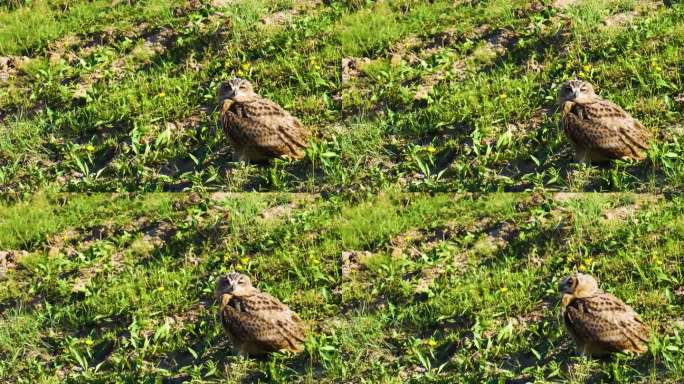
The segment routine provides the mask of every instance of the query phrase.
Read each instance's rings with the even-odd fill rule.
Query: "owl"
[[[264,98],[255,93],[252,85],[249,81],[239,78],[235,78],[221,84],[218,90],[218,97],[221,108],[221,125],[235,153],[237,160],[248,162],[259,162],[278,157],[286,157],[294,159],[302,159],[309,137],[309,133],[300,121],[274,102]]]
[[[296,353],[303,351],[304,331],[302,321],[299,316],[276,298],[253,287],[248,276],[239,273],[233,272],[225,276],[219,278],[216,283],[215,292],[217,301],[219,305],[218,316],[223,327],[233,344],[234,353],[245,356],[256,356],[283,350],[287,350]]]
[[[592,357],[598,357],[617,352],[640,354],[647,351],[649,332],[639,315],[629,306],[612,294],[601,291],[595,278],[586,274],[578,273],[567,277],[562,280],[559,287],[562,296],[561,301],[561,314],[564,325],[567,331],[575,341],[578,352],[584,355]]]
[[[651,139],[650,133],[646,130],[642,124],[617,105],[596,95],[591,84],[576,79],[568,82],[561,87],[559,97],[559,103],[561,110],[561,124],[565,133],[575,146],[575,160],[584,163],[598,162],[614,159],[624,159],[643,160]]]

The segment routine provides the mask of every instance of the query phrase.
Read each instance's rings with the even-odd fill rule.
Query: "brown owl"
[[[561,124],[567,137],[572,141],[575,147],[575,161],[586,163],[604,161],[614,159],[624,159],[643,160],[651,139],[650,133],[644,128],[642,124],[617,105],[596,95],[591,84],[575,79],[563,85],[560,90],[559,101],[561,108]]]
[[[297,353],[303,351],[304,333],[302,322],[299,316],[276,298],[253,287],[249,278],[245,275],[233,272],[225,276],[219,278],[216,283],[215,293],[219,306],[218,312],[220,321],[225,331],[233,343],[234,351],[241,355],[261,355],[271,352],[286,350]]]
[[[562,280],[559,288],[562,296],[561,303],[561,315],[566,329],[574,340],[579,353],[587,356],[598,357],[617,352],[641,354],[646,351],[649,337],[649,331],[637,313],[620,299],[609,293],[601,291],[595,278],[586,274],[578,273],[567,277]]]
[[[309,137],[309,133],[297,119],[277,104],[260,96],[254,92],[252,85],[249,81],[239,78],[235,78],[220,85],[218,92],[218,97],[221,108],[221,124],[238,160],[247,162],[252,161],[256,162],[278,157],[286,157],[294,159],[302,159]]]

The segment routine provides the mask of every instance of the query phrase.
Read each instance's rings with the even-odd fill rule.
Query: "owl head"
[[[246,275],[235,272],[232,272],[227,275],[219,277],[216,282],[215,293],[217,300],[220,301],[220,299],[225,293],[233,296],[239,296],[248,294],[254,291],[250,278]]]
[[[562,85],[559,92],[559,104],[562,104],[567,101],[572,101],[580,103],[590,101],[597,97],[593,87],[590,83],[578,79],[574,79]]]
[[[236,77],[221,84],[218,89],[218,97],[219,101],[229,100],[228,99],[239,102],[245,102],[251,100],[256,96],[252,84],[248,81],[244,79]]]
[[[587,297],[592,295],[598,291],[598,282],[593,276],[581,273],[576,273],[562,279],[559,285],[559,290],[562,295],[569,294],[575,297]]]

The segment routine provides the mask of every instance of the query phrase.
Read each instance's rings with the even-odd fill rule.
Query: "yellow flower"
[[[243,257],[240,259],[240,263],[243,264],[247,264],[249,261],[250,260],[249,257]]]
[[[502,287],[501,289],[500,287],[500,292],[504,293],[508,292],[508,288],[506,287]]]
[[[436,152],[436,148],[433,146],[431,145],[427,147],[427,152],[430,153],[434,153]]]
[[[85,339],[84,343],[88,346],[94,345],[92,344],[94,343],[92,339],[88,338],[86,339]]]
[[[591,68],[591,65],[589,64],[585,64],[582,68],[584,72],[590,72]]]
[[[434,339],[430,339],[427,341],[427,345],[432,348],[434,348],[437,344],[437,343]]]
[[[85,146],[86,151],[91,152],[95,151],[95,147],[93,145],[89,144]]]
[[[166,289],[162,286],[161,286],[157,288],[157,291],[162,292]]]
[[[507,97],[508,97],[506,93],[502,93],[500,96],[501,99],[507,99]]]
[[[163,97],[165,96],[165,92],[159,92],[161,93],[157,94],[157,97]]]
[[[583,264],[587,265],[585,266],[590,266],[592,264],[593,260],[591,257],[588,257],[583,259]]]
[[[244,71],[245,69],[245,71],[249,69],[251,65],[250,64],[249,62],[244,62],[241,66]]]

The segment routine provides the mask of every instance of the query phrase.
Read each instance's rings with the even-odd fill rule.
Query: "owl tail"
[[[644,158],[644,154],[648,148],[648,143],[649,137],[645,134],[634,127],[629,128],[620,130],[622,134],[621,137],[622,141],[629,150],[631,152],[631,156],[627,156],[635,159],[640,160]]]
[[[287,349],[293,352],[301,352],[303,349],[302,345],[305,340],[303,334],[299,328],[296,324],[289,324],[280,322],[278,329],[279,332],[283,337],[286,341],[288,345]]]
[[[289,151],[288,156],[295,158],[299,158],[303,157],[306,146],[306,142],[296,135],[294,135],[285,128],[279,125],[278,132],[280,137],[283,143],[288,147]]]
[[[646,352],[648,349],[647,345],[649,340],[649,336],[648,331],[642,323],[638,320],[637,324],[629,325],[625,325],[623,328],[623,332],[626,337],[631,345],[630,351],[640,353]]]

